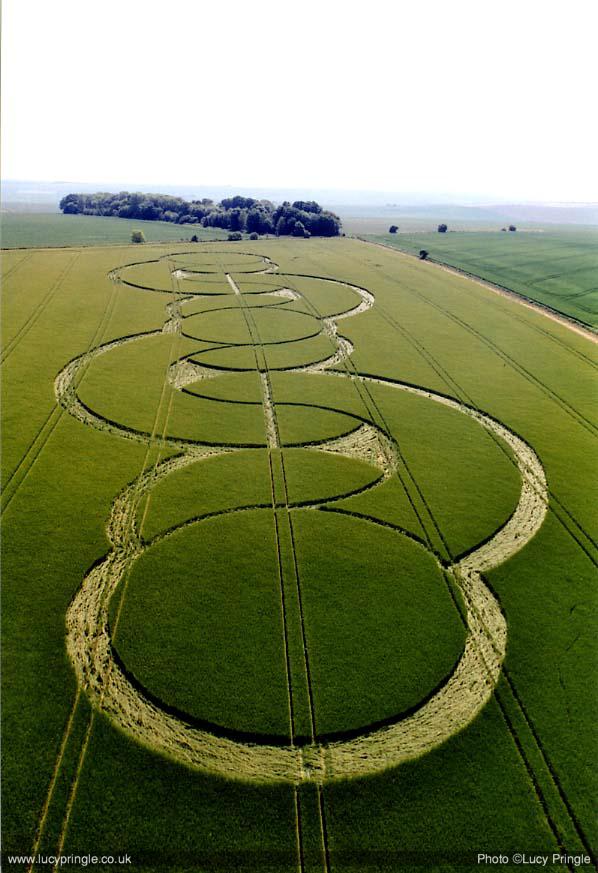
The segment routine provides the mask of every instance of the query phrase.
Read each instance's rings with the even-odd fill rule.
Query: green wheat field
[[[85,247],[82,218],[74,215],[67,248],[3,251],[3,840],[5,853],[53,855],[60,853],[130,854],[134,869],[220,871],[371,871],[476,869],[477,852],[596,853],[596,603],[596,368],[596,342],[475,282],[399,251],[351,238],[179,242]],[[581,234],[560,244],[551,234],[454,234],[427,236],[430,255],[596,325],[594,259]],[[398,235],[391,242],[418,254],[422,235]],[[14,869],[43,869],[25,861]]]

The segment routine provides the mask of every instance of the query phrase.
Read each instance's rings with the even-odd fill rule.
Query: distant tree
[[[199,242],[199,240],[197,234],[193,234],[190,240],[192,242]]]
[[[59,206],[64,214],[78,214],[82,209],[80,201],[80,196],[76,194],[69,194],[60,200]]]
[[[396,234],[397,233],[399,229],[398,226],[394,225],[391,225],[389,228],[389,233],[394,234]]]
[[[297,200],[292,204],[287,200],[277,207],[270,201],[236,195],[216,203],[208,198],[187,201],[174,195],[121,191],[117,193],[104,192],[67,194],[60,202],[60,209],[67,214],[97,215],[149,221],[161,220],[181,224],[200,224],[205,227],[214,227],[233,232],[286,235],[294,234],[301,237],[307,232],[315,236],[338,236],[341,232],[341,222],[339,217],[324,209],[314,201]]]
[[[270,212],[262,206],[254,207],[248,210],[246,215],[245,228],[248,233],[256,232],[260,234],[273,232],[274,228],[271,215],[273,211],[273,206]]]
[[[237,231],[241,230],[243,226],[241,208],[235,207],[229,210],[229,226],[231,231]],[[233,198],[233,200],[237,200],[242,198]],[[223,201],[224,204],[227,201]]]
[[[160,218],[162,213],[161,209],[153,203],[150,199],[146,198],[139,204],[137,217],[138,217],[144,220],[156,220]]]
[[[502,232],[506,232],[507,228],[506,230],[506,227],[502,227],[501,230]]]
[[[248,211],[246,221],[246,230],[249,234],[254,232],[259,233],[261,229],[262,221],[262,214],[260,210],[256,209],[252,209]]]
[[[190,214],[199,221],[203,218],[206,213],[205,207],[200,203],[196,201],[192,201],[188,209],[189,214]]]
[[[254,241],[259,239],[259,236],[257,232],[254,231],[249,235],[249,239]]]
[[[322,212],[322,208],[317,202],[313,201],[294,201],[291,208],[301,211],[313,213],[318,214]]]
[[[221,206],[226,210],[234,209],[251,208],[257,201],[252,198],[247,198],[237,195],[231,198],[226,198],[221,201]]]
[[[228,234],[228,241],[238,241],[242,240],[242,233],[238,231],[236,231]]]
[[[427,258],[429,253],[426,250],[422,249],[419,253],[419,259],[424,260]]]
[[[511,224],[508,228],[509,231],[514,232],[517,230],[516,226],[515,226]]]
[[[305,231],[306,229],[304,225],[301,221],[296,221],[292,231],[292,235],[298,237],[304,237]]]
[[[306,227],[303,234],[304,238],[309,238],[311,237],[311,233]]]
[[[143,231],[139,230],[133,230],[131,236],[131,242],[137,244],[145,243],[146,241]]]
[[[271,215],[267,213],[264,213],[264,217],[262,223],[259,233],[264,234],[273,234],[275,231],[275,226]]]
[[[438,225],[438,232],[441,233],[446,233],[448,229],[447,224],[443,223],[442,223]]]
[[[314,216],[314,220],[310,224],[309,229],[313,235],[320,236],[337,236],[340,232],[340,218],[331,212],[322,212],[321,214]]]

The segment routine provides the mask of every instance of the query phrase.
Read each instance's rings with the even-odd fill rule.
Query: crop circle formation
[[[68,363],[54,380],[58,403],[83,424],[122,438],[168,449],[170,455],[146,470],[114,499],[106,528],[111,550],[87,574],[67,613],[67,648],[79,682],[96,708],[137,741],[192,768],[231,778],[258,782],[317,783],[374,774],[425,754],[467,726],[489,700],[498,680],[506,650],[507,626],[499,604],[481,574],[507,560],[533,538],[547,514],[547,485],[542,465],[531,447],[497,420],[454,399],[414,385],[363,374],[348,365],[354,350],[352,342],[339,331],[343,320],[360,315],[375,305],[374,296],[366,289],[335,279],[319,280],[332,289],[343,290],[358,302],[331,316],[320,316],[303,293],[293,288],[300,277],[281,273],[268,257],[215,248],[208,251],[184,253],[112,270],[111,280],[164,295],[166,318],[162,329],[125,337],[97,347]],[[377,726],[366,726],[343,737],[319,740],[313,729],[308,737],[292,734],[290,742],[215,730],[209,723],[190,720],[141,688],[122,661],[111,638],[113,595],[127,580],[135,563],[153,547],[140,536],[138,510],[144,499],[173,473],[244,449],[236,440],[206,443],[172,434],[158,434],[109,419],[80,400],[77,387],[79,374],[90,362],[123,346],[170,334],[201,346],[170,364],[166,378],[171,389],[192,394],[194,386],[233,372],[254,372],[259,379],[264,426],[264,451],[278,450],[283,443],[271,381],[271,370],[347,380],[364,387],[381,386],[386,392],[403,392],[469,417],[507,450],[517,465],[521,485],[516,509],[493,536],[451,564],[425,553],[460,592],[466,643],[452,671],[434,692],[406,713]],[[306,452],[357,459],[370,464],[376,474],[360,490],[374,489],[396,475],[400,460],[391,436],[372,421],[360,420],[352,430],[303,445]],[[271,503],[287,513],[312,510],[326,502],[321,499],[292,504],[284,481]],[[148,280],[151,264],[167,265],[171,286],[162,279]],[[300,355],[318,337],[326,339],[331,352]],[[208,527],[200,518],[170,531],[170,536],[189,524]],[[226,512],[243,513],[251,507],[241,506]],[[223,361],[208,354],[214,346]],[[328,501],[342,495],[343,491],[325,496]],[[243,281],[250,276],[251,291]],[[242,365],[234,356],[243,353]]]

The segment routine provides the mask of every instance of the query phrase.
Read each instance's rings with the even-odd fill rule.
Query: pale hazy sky
[[[367,189],[485,195],[504,198],[573,201],[598,200],[596,97],[596,43],[598,4],[592,0],[358,0],[77,0],[3,0],[3,179],[25,179]]]

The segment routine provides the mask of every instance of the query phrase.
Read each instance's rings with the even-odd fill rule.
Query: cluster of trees
[[[76,214],[109,216],[142,220],[159,220],[182,224],[198,224],[204,227],[215,227],[228,230],[232,233],[243,232],[249,233],[303,236],[336,236],[340,234],[341,222],[337,215],[324,210],[316,201],[286,201],[277,207],[270,201],[238,196],[223,199],[219,204],[208,198],[190,201],[170,195],[121,192],[116,194],[100,192],[94,194],[68,194],[60,202],[60,209],[66,214]]]

